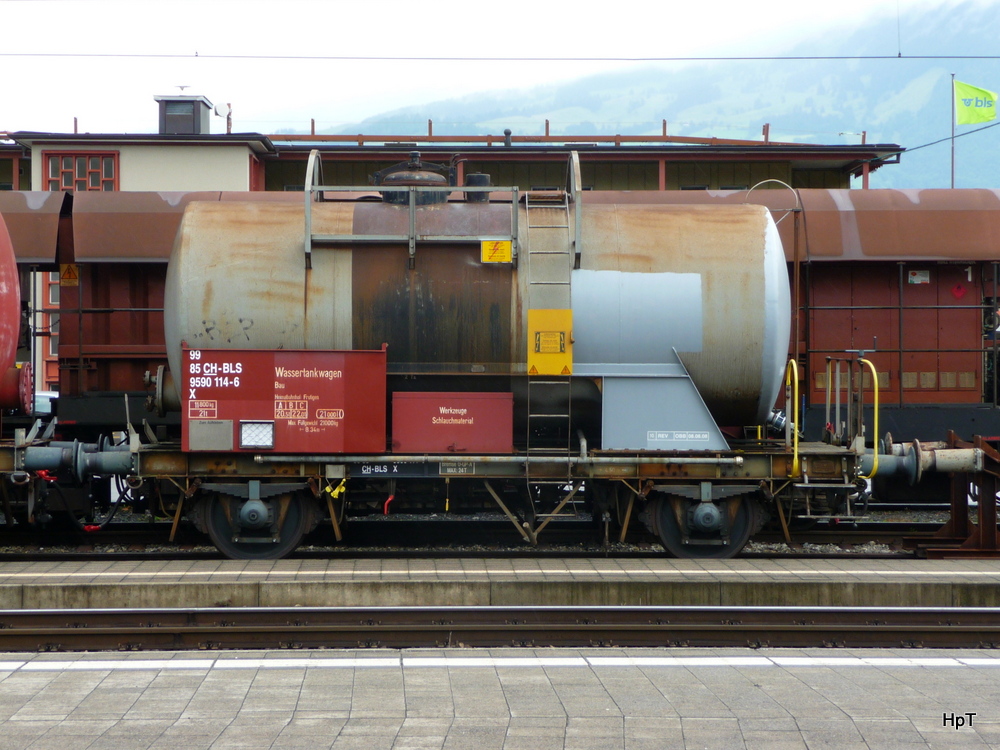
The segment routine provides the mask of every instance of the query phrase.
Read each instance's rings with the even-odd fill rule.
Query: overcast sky
[[[445,0],[96,0],[0,0],[0,59],[6,70],[0,102],[0,132],[24,130],[71,132],[77,116],[80,132],[156,132],[157,116],[154,94],[202,94],[217,104],[232,103],[234,131],[271,133],[288,128],[308,129],[312,117],[318,130],[358,120],[399,107],[482,91],[523,88],[640,63],[585,60],[516,61],[520,58],[646,58],[780,54],[808,37],[864,27],[876,14],[894,19],[919,7],[948,5],[940,0],[762,0],[569,2]],[[503,58],[499,60],[350,60],[346,57]],[[885,54],[894,55],[901,43],[906,54],[920,54],[898,38],[885,38]],[[225,132],[222,118],[213,121],[212,132]]]

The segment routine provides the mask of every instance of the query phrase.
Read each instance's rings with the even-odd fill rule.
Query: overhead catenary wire
[[[975,134],[1000,125],[1000,120],[999,121],[986,125],[964,133],[960,133],[942,138],[917,146],[907,148],[881,155],[877,158],[871,161],[881,161],[887,158],[904,153],[910,154],[916,151],[959,138]]]
[[[942,61],[965,60],[1000,60],[1000,55],[799,55],[687,56],[614,56],[606,57],[584,56],[562,57],[520,56],[442,56],[332,55],[272,54],[226,54],[193,52],[182,53],[30,52],[0,52],[0,58],[121,59],[195,59],[222,60],[361,62],[501,62],[505,63],[518,62],[615,63],[710,62],[765,61],[825,61],[938,60]]]

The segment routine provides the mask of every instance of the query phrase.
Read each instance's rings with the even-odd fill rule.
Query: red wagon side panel
[[[512,393],[454,392],[399,392],[393,394],[393,451],[403,453],[513,453],[513,397]]]
[[[182,393],[183,451],[231,451],[298,454],[377,453],[385,452],[386,420],[386,351],[329,351],[185,349],[183,358]]]

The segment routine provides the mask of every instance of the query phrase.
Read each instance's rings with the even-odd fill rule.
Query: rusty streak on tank
[[[388,355],[391,372],[418,372],[469,371],[470,365],[483,365],[483,371],[508,372],[512,358],[510,321],[512,274],[510,267],[480,263],[480,245],[467,243],[420,245],[413,270],[408,268],[406,246],[377,244],[356,249],[353,260],[353,325],[354,347],[373,350],[388,342]],[[444,212],[425,206],[417,214],[417,234],[478,236],[510,232],[509,206],[453,204]],[[361,204],[355,210],[354,231],[360,235],[407,233],[408,209],[390,204]]]

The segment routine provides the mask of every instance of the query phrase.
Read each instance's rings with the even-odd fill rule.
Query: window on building
[[[48,303],[53,306],[58,306],[60,301],[60,285],[58,281],[52,282],[51,279],[48,288]]]
[[[49,315],[49,355],[52,357],[58,357],[59,321],[59,315]]]
[[[72,153],[45,153],[45,171],[44,188],[49,191],[67,190],[84,191],[112,191],[118,189],[118,153]]]

